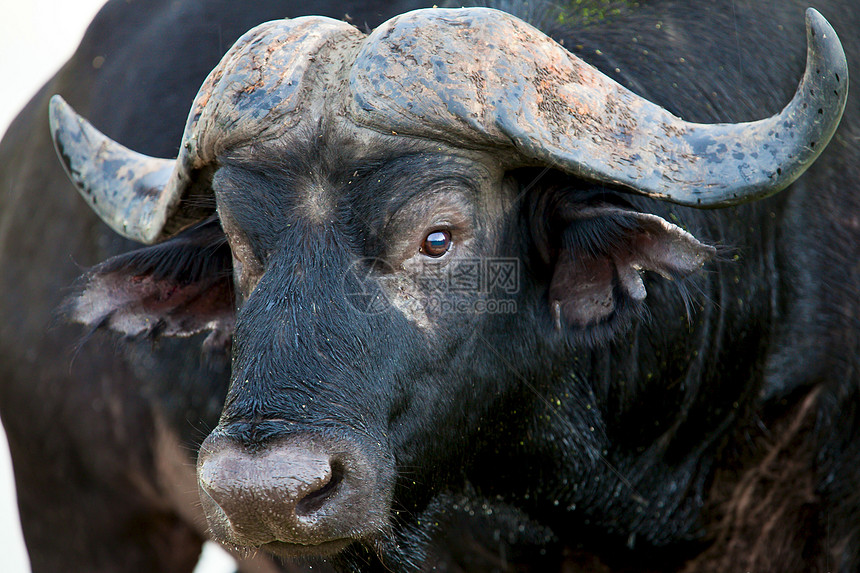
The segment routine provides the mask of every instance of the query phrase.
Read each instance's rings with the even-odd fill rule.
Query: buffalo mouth
[[[349,538],[340,538],[316,544],[307,545],[280,541],[275,541],[264,544],[259,548],[279,557],[287,558],[310,557],[329,557],[338,554],[357,540]]]

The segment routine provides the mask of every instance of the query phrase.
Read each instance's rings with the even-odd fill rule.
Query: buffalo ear
[[[609,323],[641,305],[647,294],[641,275],[644,271],[652,271],[669,280],[685,277],[698,269],[715,254],[715,248],[703,244],[689,233],[657,216],[611,205],[597,205],[563,208],[563,224],[554,251],[556,255],[549,290],[551,310],[558,330],[563,323],[578,329]]]
[[[206,342],[207,346],[226,346],[231,338],[235,321],[231,250],[217,220],[210,220],[165,242],[113,257],[93,268],[81,278],[78,294],[67,299],[65,310],[69,319],[89,326],[93,329],[108,328],[127,336],[189,336],[206,331],[212,331]]]

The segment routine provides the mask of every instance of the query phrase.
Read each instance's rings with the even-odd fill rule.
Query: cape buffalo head
[[[220,422],[200,448],[197,480],[212,535],[228,545],[264,548],[283,555],[332,554],[357,541],[373,548],[397,538],[395,533],[433,494],[464,482],[462,468],[514,448],[524,427],[506,399],[514,385],[565,369],[570,350],[612,338],[644,308],[646,270],[671,280],[699,270],[715,251],[678,226],[637,206],[652,204],[640,196],[695,207],[723,207],[762,198],[788,186],[814,161],[834,132],[845,104],[848,78],[841,46],[824,18],[808,11],[808,67],[793,100],[777,115],[751,123],[706,125],[685,122],[605,77],[533,27],[492,9],[430,10],[404,13],[367,35],[348,24],[318,16],[264,23],[243,36],[209,75],[192,106],[177,160],[148,158],[107,139],[55,96],[50,113],[56,146],[72,180],[96,212],[118,233],[152,246],[105,263],[89,273],[82,293],[71,303],[74,320],[132,334],[183,335],[212,330],[211,345],[232,340],[232,381]],[[486,443],[479,428],[498,419],[497,444]],[[588,457],[590,436],[585,431],[569,449]],[[595,412],[581,410],[584,426]]]

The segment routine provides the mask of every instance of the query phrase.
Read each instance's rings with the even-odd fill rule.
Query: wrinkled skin
[[[172,157],[189,99],[212,63],[183,51],[176,78],[111,84],[110,100],[134,101],[138,107],[106,105],[110,66],[92,77],[77,75],[74,62],[25,111],[3,143],[0,177],[6,182],[0,236],[4,272],[0,407],[14,457],[24,529],[35,570],[191,570],[204,531],[185,474],[170,472],[169,452],[192,462],[193,452],[165,448],[171,440],[194,450],[208,433],[261,452],[300,436],[311,443],[342,440],[367,453],[380,484],[369,497],[393,508],[357,542],[330,560],[343,569],[412,571],[438,564],[448,570],[761,571],[856,570],[860,556],[854,487],[857,477],[858,266],[856,98],[851,98],[841,128],[820,161],[786,192],[758,204],[705,213],[604,190],[551,171],[502,172],[491,154],[381,134],[372,149],[354,147],[350,133],[323,125],[274,146],[229,150],[212,185],[230,253],[218,260],[233,269],[238,314],[232,348],[232,378],[223,341],[210,341],[200,360],[202,339],[121,342],[98,332],[82,346],[73,363],[56,349],[72,347],[82,331],[65,325],[44,329],[79,269],[69,259],[89,266],[132,248],[99,225],[65,183],[44,130],[45,95],[58,91],[112,137],[141,152]],[[796,6],[716,5],[680,9],[660,1],[587,28],[556,34],[583,56],[630,88],[692,121],[740,121],[765,116],[788,100],[803,66],[802,10]],[[629,292],[612,291],[617,312],[596,327],[565,310],[559,332],[547,299],[559,271],[567,284],[582,284],[565,265],[624,227],[613,208],[654,214],[682,226],[701,241],[729,248],[683,282],[688,296],[658,274],[645,274],[647,312],[638,312]],[[515,258],[521,262],[516,314],[421,313],[404,301],[424,289],[401,279],[424,262],[418,246],[444,220],[455,244],[443,263],[469,258]],[[383,259],[390,267],[368,269],[395,306],[379,313],[362,313],[351,304],[343,287],[356,260]],[[837,4],[818,6],[840,31],[855,29],[854,14]],[[102,270],[103,280],[152,268],[136,257]],[[175,247],[169,262],[212,242],[205,230]],[[595,235],[570,236],[571,223],[596,210]],[[188,96],[120,98],[143,85]],[[854,37],[841,32],[847,54],[860,53]]]

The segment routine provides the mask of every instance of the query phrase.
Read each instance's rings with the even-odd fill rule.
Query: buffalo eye
[[[420,249],[421,253],[427,256],[437,258],[445,254],[451,248],[451,237],[449,231],[437,230],[427,235]]]

